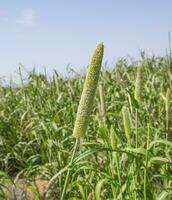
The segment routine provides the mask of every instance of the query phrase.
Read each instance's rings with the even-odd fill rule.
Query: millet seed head
[[[129,112],[128,108],[124,106],[122,109],[123,121],[125,133],[128,145],[129,144],[130,146],[131,142],[131,128],[130,121]]]
[[[74,126],[73,135],[73,137],[78,138],[84,137],[84,136],[86,132],[89,120],[90,112],[91,114],[94,99],[97,86],[99,77],[100,70],[102,63],[103,55],[104,51],[104,47],[103,43],[99,43],[101,44],[98,44],[93,54],[88,70],[84,84],[84,85],[78,108],[78,109]]]
[[[141,102],[142,88],[142,66],[138,66],[137,69],[137,73],[135,85],[135,91],[134,95],[135,99],[139,102]]]

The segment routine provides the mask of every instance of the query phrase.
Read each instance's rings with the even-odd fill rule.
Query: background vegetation
[[[78,104],[83,87],[84,77],[76,75],[72,78],[61,78],[55,71],[51,79],[45,74],[37,74],[33,71],[28,74],[27,83],[23,83],[23,78],[21,74],[21,88],[0,86],[0,188],[1,199],[6,199],[4,191],[6,181],[15,183],[20,179],[32,180],[37,178],[50,181],[48,186],[52,192],[52,199],[60,199],[64,184],[67,170],[70,170],[70,179],[67,188],[67,199],[81,199],[85,200],[92,199],[122,199],[137,200],[141,199],[154,200],[161,200],[165,199],[170,200],[172,195],[172,136],[171,103],[172,73],[172,65],[170,56],[158,57],[147,57],[142,52],[140,62],[128,63],[126,59],[119,60],[111,71],[107,70],[103,67],[102,71],[92,113],[86,136],[79,144],[74,161],[69,165],[73,148],[74,148],[75,139],[71,137],[73,130]],[[135,94],[137,82],[136,80],[137,66],[142,66],[141,75],[140,95],[139,99]],[[39,194],[36,198],[40,199]]]

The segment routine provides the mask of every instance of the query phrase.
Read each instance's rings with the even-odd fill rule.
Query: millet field
[[[101,42],[96,47],[89,64],[86,76],[75,74],[68,78],[63,78],[55,71],[51,77],[45,74],[38,74],[33,70],[27,74],[27,81],[22,74],[22,70],[19,70],[21,82],[19,87],[0,85],[0,199],[22,200],[26,199],[33,200],[49,199],[56,200],[172,200],[172,65],[171,52],[164,57],[156,56],[147,57],[143,51],[139,60],[130,62],[126,59],[120,59],[110,70],[102,65],[104,46]]]

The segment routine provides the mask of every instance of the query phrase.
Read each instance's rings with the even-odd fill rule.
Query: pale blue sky
[[[94,49],[97,42],[103,41],[105,45],[105,53],[104,60],[111,62],[115,59],[129,55],[138,58],[139,54],[139,49],[144,50],[149,54],[153,53],[158,54],[164,54],[165,50],[168,46],[168,31],[172,31],[172,1],[170,0],[118,0],[41,0],[5,0],[0,2],[0,77],[5,76],[15,75],[20,62],[28,69],[32,69],[34,65],[38,70],[44,66],[49,72],[54,68],[60,73],[64,73],[66,66],[70,63],[72,67],[77,68],[86,67],[89,61],[90,56]]]

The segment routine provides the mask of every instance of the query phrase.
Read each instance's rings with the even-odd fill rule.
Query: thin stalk
[[[61,199],[59,200],[64,200],[66,195],[66,191],[69,179],[70,171],[71,170],[68,170],[65,181],[64,187],[62,193]],[[79,142],[79,139],[76,139],[75,144],[72,155],[70,162],[70,165],[72,165],[76,152]]]
[[[118,179],[120,186],[120,199],[123,200],[122,187],[121,174],[120,175],[119,163],[118,152],[115,152],[115,156],[116,166]]]
[[[111,175],[114,181],[115,177],[114,172],[114,168],[113,163],[114,165],[113,158],[112,156],[111,158],[111,152],[107,152],[107,156],[110,162],[110,166],[108,166],[109,170],[109,172]],[[114,186],[114,185],[112,182],[111,185],[113,196],[115,196],[116,199],[116,192]],[[105,139],[104,141],[105,145],[108,149],[109,145],[108,143]]]
[[[148,125],[147,139],[146,156],[145,154],[145,163],[144,178],[144,200],[147,200],[147,172],[148,158],[148,152],[149,144],[150,132],[150,128]]]
[[[166,127],[165,133],[166,131],[166,141],[165,152],[167,158],[168,156],[168,147],[167,145],[169,133],[169,116],[170,108],[171,92],[169,88],[168,88],[166,92],[165,106],[166,114],[166,125],[165,129]],[[169,181],[165,180],[164,185],[166,188],[168,184],[166,183]],[[168,166],[166,163],[165,167],[166,173],[168,170]]]
[[[109,151],[108,156],[111,164],[110,168],[110,172],[113,179],[114,180],[115,179],[114,172],[114,166],[113,157],[111,160],[111,156]],[[117,198],[117,196],[114,186],[113,182],[112,181],[111,185],[113,197]]]
[[[136,109],[136,148],[138,148],[138,109]]]
[[[165,106],[166,114],[166,141],[168,141],[169,127],[169,117],[170,107],[171,93],[170,89],[168,88],[166,92]],[[167,144],[166,146],[166,151],[167,149]]]
[[[168,138],[169,125],[169,111],[166,111],[166,139],[168,139],[167,136]]]
[[[136,158],[134,158],[134,165],[135,173],[133,174],[134,176],[134,185],[136,189],[137,183],[137,167]],[[136,148],[138,148],[138,109],[136,109]],[[134,196],[135,200],[137,200],[137,192],[135,189]]]
[[[120,170],[119,163],[118,152],[112,152],[112,160],[111,164],[112,162],[112,167],[113,173],[113,175],[115,171],[114,166],[114,161],[115,161],[117,172],[118,179],[120,187],[120,196],[121,198],[119,199],[123,200],[122,189],[122,184]],[[113,128],[114,127],[111,127],[110,132],[110,136],[111,146],[114,151],[117,147],[117,138],[115,136],[115,132]],[[117,200],[117,197],[116,198]]]
[[[105,98],[105,94],[103,84],[100,84],[99,86],[99,90],[100,104],[100,114],[102,121],[105,126],[106,123],[106,107]]]
[[[169,110],[167,110],[166,113],[166,143],[167,141],[168,142],[169,128]],[[168,153],[167,154],[168,150],[167,142],[165,147],[166,157]],[[166,166],[167,166],[167,165],[166,164]]]
[[[136,167],[137,169],[136,164],[136,160],[134,160],[134,167],[133,171],[134,181],[134,185],[135,189],[134,192],[134,199],[137,200],[137,193],[136,189],[137,183],[137,177],[134,172],[134,168],[137,172]]]

